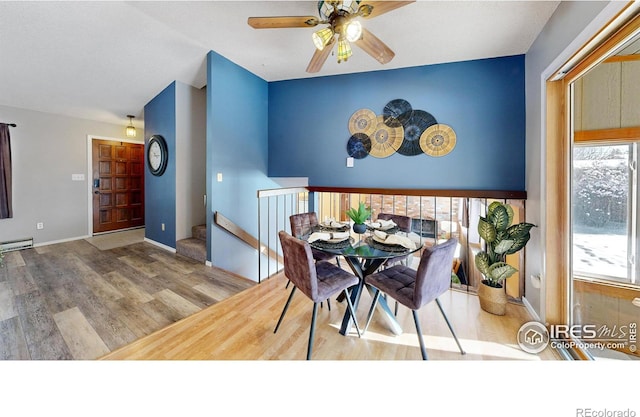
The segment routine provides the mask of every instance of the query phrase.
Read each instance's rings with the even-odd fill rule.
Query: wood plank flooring
[[[10,360],[27,359],[47,360],[68,359],[95,359],[126,345],[255,285],[252,281],[171,253],[148,243],[139,243],[102,251],[84,239],[37,248],[5,253],[6,268],[0,268],[0,359]]]
[[[106,355],[101,359],[244,360],[302,360],[306,357],[312,302],[299,292],[294,297],[292,303],[277,334],[272,333],[289,292],[285,287],[287,281],[282,275],[278,275],[170,326]],[[551,360],[560,358],[548,348],[536,356],[526,353],[517,345],[517,332],[521,325],[530,320],[526,309],[519,305],[509,304],[506,316],[497,316],[481,311],[477,296],[455,291],[450,291],[439,299],[447,313],[467,354],[461,355],[436,304],[432,303],[421,310],[420,317],[429,359],[444,360]],[[313,359],[338,360],[421,360],[420,350],[410,310],[400,307],[398,319],[405,333],[398,336],[391,334],[383,320],[374,318],[366,334],[359,340],[354,329],[349,336],[341,336],[338,331],[346,303],[331,302],[331,311],[325,306],[319,310],[313,355]],[[366,292],[357,311],[358,321],[363,324],[372,298]]]
[[[5,254],[6,268],[0,269],[0,359],[98,359],[297,360],[305,359],[312,304],[303,294],[297,293],[278,333],[272,331],[289,294],[284,276],[278,275],[259,284],[171,253],[147,243],[139,243],[103,251],[83,240],[48,246]],[[461,355],[435,303],[423,308],[420,315],[429,358],[439,360],[536,360],[558,359],[554,352],[547,349],[538,355],[527,354],[518,347],[516,338],[519,327],[530,319],[524,307],[509,303],[507,316],[495,316],[480,310],[476,295],[450,290],[440,299],[467,353]],[[319,311],[313,359],[340,360],[420,360],[420,352],[410,311],[400,306],[398,319],[405,333],[395,337],[377,315],[366,333],[360,340],[354,332],[346,337],[337,332],[346,305],[332,300],[330,312],[326,305]],[[357,311],[359,322],[364,323],[371,298],[366,292]]]

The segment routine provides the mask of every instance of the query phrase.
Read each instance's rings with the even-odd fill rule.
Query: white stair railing
[[[258,200],[258,235],[257,239],[260,244],[258,252],[258,282],[276,274],[283,268],[281,257],[282,251],[279,241],[278,234],[281,229],[291,233],[289,215],[307,212],[309,208],[309,194],[307,189],[303,187],[290,187],[277,189],[259,190],[257,194]]]

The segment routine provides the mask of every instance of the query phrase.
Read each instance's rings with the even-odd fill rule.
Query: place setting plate
[[[399,230],[399,226],[394,223],[392,225],[385,227],[376,227],[372,225],[377,223],[375,222],[366,222],[365,224],[368,230],[373,232],[378,231],[383,232],[387,234],[394,234],[398,232]]]
[[[335,232],[344,232],[349,231],[350,227],[349,225],[343,225],[339,227],[335,227],[326,225],[318,225],[316,231]]]
[[[386,241],[391,235],[385,232],[376,232],[367,238],[367,243],[371,246],[377,249],[392,252],[404,252],[409,251],[416,248],[409,248],[399,243],[394,243]],[[397,239],[394,235],[393,239]],[[415,245],[414,243],[411,244]]]
[[[325,232],[346,232],[350,230],[350,225],[348,224],[337,222],[340,226],[336,225],[328,224],[325,222],[323,222],[314,227],[314,231]]]
[[[367,224],[367,229],[371,231],[380,231],[384,232],[388,234],[394,234],[398,232],[399,231],[399,227],[396,225],[389,228],[379,228],[373,227]]]
[[[352,245],[355,241],[353,237],[347,237],[349,238],[340,239],[316,240],[310,243],[311,246],[322,249],[343,249]]]
[[[387,244],[382,241],[374,235],[375,236],[370,236],[366,238],[366,243],[370,246],[376,249],[389,252],[397,252],[401,253],[411,250],[401,245],[391,244]]]

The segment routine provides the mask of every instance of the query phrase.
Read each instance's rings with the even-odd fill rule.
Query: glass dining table
[[[421,249],[423,245],[418,245],[414,248],[408,248],[401,246],[388,246],[377,242],[373,237],[372,233],[367,232],[352,238],[342,244],[319,241],[310,242],[310,246],[314,249],[335,255],[344,257],[353,272],[359,279],[359,284],[351,290],[350,298],[356,311],[364,288],[368,289],[371,294],[372,290],[365,285],[365,277],[377,271],[384,262],[391,258],[402,257],[413,254]],[[382,296],[377,306],[392,332],[397,335],[401,334],[402,330],[393,313]],[[346,335],[350,332],[353,321],[348,310],[346,310],[340,328],[340,334]]]

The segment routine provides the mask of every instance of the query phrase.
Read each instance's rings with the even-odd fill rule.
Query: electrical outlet
[[[44,226],[43,222],[38,222],[36,225],[37,230],[41,230],[45,227]]]

